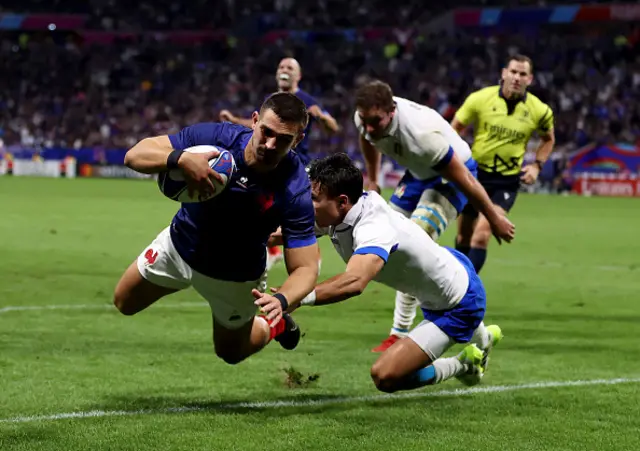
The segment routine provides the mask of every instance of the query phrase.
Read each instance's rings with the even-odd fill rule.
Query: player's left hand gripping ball
[[[207,145],[200,145],[185,149],[185,151],[194,154],[204,154],[214,152],[218,155],[208,160],[208,165],[212,172],[209,178],[213,188],[207,192],[200,190],[196,192],[190,193],[189,184],[182,169],[174,169],[167,171],[158,174],[158,185],[161,192],[167,197],[173,200],[184,203],[194,203],[208,201],[223,192],[236,168],[235,161],[230,151],[215,146]]]

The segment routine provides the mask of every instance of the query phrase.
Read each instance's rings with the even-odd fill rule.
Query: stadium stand
[[[322,154],[338,149],[355,152],[357,143],[352,121],[351,91],[364,76],[377,76],[390,82],[397,94],[431,105],[449,120],[466,95],[474,89],[496,83],[505,56],[518,52],[530,55],[534,61],[536,80],[532,90],[555,110],[558,156],[592,142],[620,141],[636,143],[640,135],[640,90],[639,27],[620,23],[543,25],[518,28],[517,34],[510,26],[457,28],[452,32],[433,32],[422,26],[424,20],[436,16],[438,12],[421,13],[419,1],[392,10],[383,2],[348,2],[349,15],[332,0],[299,7],[287,0],[259,3],[239,1],[189,3],[189,9],[176,1],[142,2],[124,15],[121,0],[89,2],[35,2],[36,10],[47,11],[54,6],[60,12],[89,15],[83,30],[1,30],[0,53],[5,74],[0,79],[0,138],[5,149],[17,146],[79,148],[97,146],[107,149],[128,147],[148,134],[175,130],[188,123],[215,120],[223,107],[248,115],[275,86],[273,75],[280,57],[294,55],[303,67],[302,87],[319,98],[344,127],[338,136],[329,137],[320,133],[312,136],[312,150]],[[216,33],[178,40],[142,31],[187,29]],[[4,8],[19,11],[19,2],[5,2]],[[278,33],[279,28],[300,28],[306,31]],[[497,2],[464,2],[469,6],[486,6]],[[312,31],[332,24],[338,31]],[[509,2],[518,5],[540,5],[540,2]],[[233,23],[233,31],[215,28]],[[132,32],[108,35],[113,29]],[[103,30],[92,35],[85,30]]]

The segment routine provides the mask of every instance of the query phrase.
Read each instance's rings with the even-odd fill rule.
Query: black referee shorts
[[[520,187],[520,174],[510,175],[503,175],[499,173],[487,172],[478,169],[478,180],[485,189],[493,203],[499,206],[508,212],[513,207]],[[461,214],[474,218],[478,216],[478,211],[469,203],[467,203]]]

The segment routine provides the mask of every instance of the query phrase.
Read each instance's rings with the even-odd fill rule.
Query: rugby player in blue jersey
[[[299,84],[302,77],[300,65],[296,59],[288,57],[282,59],[279,63],[275,76],[277,84],[278,92],[289,92],[299,97],[305,104],[310,117],[305,130],[305,137],[295,146],[295,151],[300,155],[307,166],[312,158],[309,147],[309,140],[312,128],[316,123],[327,133],[337,133],[340,129],[336,120],[326,111],[322,107],[316,98],[304,90],[300,89]],[[250,126],[252,119],[239,117],[225,109],[220,112],[219,117],[221,121],[227,121],[241,125]],[[282,260],[283,256],[282,250],[277,246],[273,246],[268,249],[267,264],[267,270]],[[267,274],[265,273],[262,280],[266,283]]]
[[[229,364],[235,364],[260,350],[274,338],[285,349],[296,348],[301,332],[289,314],[284,313],[289,304],[297,303],[314,289],[318,273],[318,248],[314,231],[314,214],[310,185],[303,160],[292,150],[303,138],[309,116],[304,103],[292,93],[277,93],[267,98],[258,112],[253,112],[251,128],[229,123],[202,123],[187,127],[176,134],[146,138],[129,150],[124,163],[138,172],[150,174],[177,168],[182,170],[190,190],[213,189],[208,177],[217,175],[208,165],[208,160],[217,154],[197,154],[182,151],[196,145],[213,145],[232,151],[237,168],[224,191],[208,202],[183,204],[171,222],[126,270],[115,289],[114,304],[125,315],[136,314],[161,298],[191,286],[210,304],[213,317],[213,340],[216,354]],[[265,269],[267,239],[280,225],[284,238],[284,256],[289,276],[276,296],[258,290],[259,280]],[[256,315],[258,307],[263,315]]]

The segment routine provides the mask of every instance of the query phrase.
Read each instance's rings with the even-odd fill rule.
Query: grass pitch
[[[226,365],[212,353],[210,310],[193,290],[188,290],[165,299],[135,317],[124,317],[110,306],[112,290],[124,269],[170,220],[178,205],[162,197],[152,181],[39,179],[3,177],[0,182],[0,450],[314,450],[639,450],[640,400],[640,259],[637,247],[640,207],[638,199],[520,196],[512,216],[517,226],[517,240],[509,246],[492,244],[483,274],[489,299],[486,323],[499,323],[507,336],[493,354],[491,367],[478,391],[468,391],[455,380],[396,397],[379,396],[369,378],[369,369],[376,356],[369,350],[385,337],[391,325],[395,293],[375,283],[362,296],[334,306],[300,309],[295,316],[305,334],[297,350],[288,353],[275,344],[237,366]],[[345,268],[324,237],[322,279]],[[270,275],[274,286],[285,276],[282,265]],[[454,237],[450,229],[440,242],[450,245]]]

